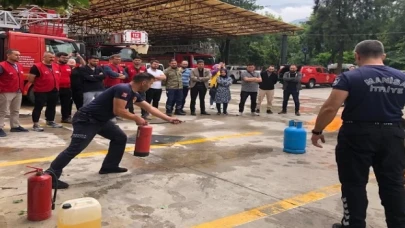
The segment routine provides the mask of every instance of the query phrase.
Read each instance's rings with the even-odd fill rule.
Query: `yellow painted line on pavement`
[[[330,186],[326,187],[313,191],[308,192],[304,194],[296,196],[286,199],[270,204],[259,207],[243,212],[229,216],[216,220],[198,225],[197,225],[192,228],[230,228],[248,223],[266,217],[274,215],[296,208],[312,202],[314,202],[336,194],[340,193],[340,184]]]
[[[189,140],[180,141],[173,144],[150,145],[152,149],[163,148],[168,147],[174,145],[188,145],[209,142],[219,141],[227,139],[247,137],[260,135],[263,132],[245,132],[247,133],[232,134],[213,137],[207,138],[201,138]],[[0,163],[0,167],[4,167],[11,166],[26,164],[44,162],[52,161],[56,156],[48,156],[50,157],[45,157],[30,159],[2,162]],[[105,155],[107,152],[107,150],[99,150],[101,151],[87,152],[79,154],[76,158],[83,158],[96,156],[101,155]],[[134,147],[127,147],[125,150],[126,152],[133,153]]]
[[[194,228],[231,228],[255,221],[263,218],[279,214],[283,212],[321,200],[332,196],[341,193],[341,184],[336,184],[302,194],[289,198],[281,200],[280,201],[255,208],[236,214],[232,215],[212,221],[191,227]],[[374,181],[375,175],[370,173],[369,179]]]

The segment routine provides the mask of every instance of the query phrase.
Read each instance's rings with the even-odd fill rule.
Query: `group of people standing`
[[[256,72],[254,64],[247,64],[247,70],[241,73],[241,89],[238,116],[243,116],[246,102],[250,96],[250,107],[251,115],[255,116],[259,116],[261,112],[261,107],[265,97],[267,101],[266,110],[266,114],[273,114],[273,103],[275,86],[279,79],[278,75],[274,66],[272,65],[260,73]],[[212,77],[210,85],[210,102],[212,110],[214,107],[214,101],[217,106],[218,115],[221,115],[221,104],[223,104],[223,114],[228,114],[227,110],[228,104],[231,99],[230,87],[233,81],[223,64],[221,63],[214,66],[212,72]],[[296,65],[291,65],[290,70],[283,75],[283,103],[282,110],[279,114],[287,114],[287,106],[290,95],[292,95],[295,105],[295,113],[298,117],[300,114],[299,92],[301,89],[301,73],[297,71]]]
[[[63,126],[55,122],[56,106],[59,100],[61,104],[62,122],[69,123],[72,109],[72,93],[70,79],[72,70],[76,65],[77,58],[81,64],[85,64],[83,58],[73,53],[69,54],[62,52],[56,54],[57,60],[55,64],[55,54],[50,52],[45,52],[42,61],[34,64],[31,68],[29,73],[28,80],[32,85],[35,102],[32,114],[33,128],[34,131],[41,131],[45,130],[39,124],[40,115],[44,106],[46,105],[45,118],[46,116],[46,125],[53,128],[60,128]],[[22,101],[22,96],[25,86],[25,77],[23,67],[19,64],[20,52],[17,50],[11,49],[6,51],[7,60],[0,63],[0,137],[6,137],[7,135],[3,129],[4,125],[4,120],[8,111],[10,114],[10,122],[11,132],[28,132],[28,130],[21,126],[19,122],[19,113]]]
[[[227,107],[231,98],[230,87],[232,80],[228,75],[227,71],[224,64],[220,63],[214,66],[212,71],[206,68],[203,60],[197,60],[197,68],[192,69],[188,68],[189,63],[184,60],[178,68],[177,62],[174,58],[169,65],[171,66],[164,71],[167,97],[166,108],[166,114],[171,116],[174,108],[175,108],[175,115],[186,115],[184,108],[186,103],[186,99],[189,93],[191,98],[190,103],[190,114],[194,116],[196,115],[196,104],[197,98],[199,99],[200,111],[200,115],[211,115],[206,111],[205,100],[208,90],[209,92],[211,106],[214,102],[216,103],[219,115],[222,113],[227,115]],[[223,108],[221,113],[221,103]]]
[[[59,100],[61,107],[61,123],[71,123],[72,109],[73,102],[78,110],[83,106],[88,104],[105,90],[118,84],[131,82],[136,75],[146,72],[154,76],[155,80],[150,89],[141,94],[146,102],[158,109],[164,85],[166,89],[167,100],[166,105],[166,112],[167,116],[178,115],[186,115],[184,109],[187,97],[190,92],[190,115],[196,115],[196,100],[199,99],[200,115],[211,115],[206,111],[205,100],[206,95],[209,90],[211,109],[215,108],[214,103],[216,103],[217,115],[228,115],[228,105],[231,100],[231,94],[230,87],[233,81],[223,63],[216,64],[211,71],[205,67],[203,60],[197,60],[197,68],[191,69],[187,61],[182,61],[179,67],[176,60],[172,59],[169,66],[164,72],[159,69],[159,61],[152,60],[148,69],[142,64],[141,57],[135,56],[132,64],[125,67],[121,67],[121,57],[117,54],[111,56],[107,65],[100,66],[98,56],[90,56],[86,61],[77,53],[71,53],[59,52],[55,54],[51,52],[45,52],[42,61],[34,64],[29,71],[28,81],[32,83],[35,101],[32,114],[33,130],[39,132],[44,131],[39,122],[42,110],[46,104],[45,117],[47,126],[60,129],[62,125],[55,122],[56,107]],[[28,130],[19,125],[18,117],[24,88],[24,74],[22,66],[18,64],[20,53],[16,50],[7,50],[7,60],[0,64],[0,138],[8,135],[3,131],[4,121],[8,109],[10,113],[11,132],[27,132]],[[252,115],[259,115],[262,101],[267,96],[267,113],[272,114],[272,102],[274,95],[274,86],[277,82],[278,78],[273,65],[260,74],[256,73],[254,64],[249,64],[246,71],[241,74],[242,82],[238,115],[242,115],[247,98],[251,97],[251,109]],[[295,80],[290,80],[294,88],[299,88],[299,73]],[[142,118],[149,120],[149,113],[145,110],[141,110]],[[292,93],[294,101],[298,100],[298,93],[289,92],[286,96]],[[134,107],[130,105],[126,108],[134,114]],[[285,103],[281,113],[285,113]],[[285,90],[292,86],[288,85]],[[299,115],[298,109],[295,114]]]

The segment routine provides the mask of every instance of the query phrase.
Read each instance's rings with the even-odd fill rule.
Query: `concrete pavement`
[[[145,158],[132,157],[133,142],[128,141],[127,150],[121,165],[130,169],[128,173],[102,176],[97,174],[108,145],[108,141],[98,136],[79,158],[74,160],[67,166],[61,179],[72,185],[69,189],[58,191],[57,205],[67,200],[87,196],[97,198],[103,207],[103,227],[119,228],[146,227],[144,228],[176,227],[241,227],[246,228],[267,227],[288,228],[328,227],[341,219],[342,210],[334,153],[337,131],[340,126],[339,116],[328,128],[326,135],[327,142],[322,150],[311,146],[308,138],[307,153],[302,155],[287,154],[282,151],[283,139],[283,130],[290,119],[303,120],[308,131],[312,129],[318,110],[330,93],[330,88],[303,89],[301,93],[301,117],[296,117],[293,112],[294,106],[291,98],[289,105],[289,113],[285,115],[275,114],[281,110],[282,92],[279,86],[276,91],[272,116],[264,113],[257,117],[250,116],[249,110],[250,100],[246,102],[245,116],[237,117],[240,85],[232,85],[232,100],[229,106],[229,116],[216,116],[216,110],[208,110],[213,116],[184,116],[185,123],[181,125],[153,125],[153,135],[159,135],[159,139],[154,142],[150,156]],[[7,138],[0,138],[0,204],[8,227],[31,227],[52,228],[56,226],[57,214],[55,210],[51,219],[41,222],[27,222],[26,217],[26,190],[27,176],[22,175],[27,171],[26,165],[47,168],[54,157],[68,145],[71,133],[71,126],[65,124],[63,129],[47,129],[41,133],[31,132],[22,134],[10,133]],[[368,214],[368,227],[385,227],[384,212],[378,197],[378,188],[372,176],[368,188],[370,204]],[[129,121],[118,121],[119,126],[130,136],[135,135],[137,126]],[[24,126],[31,127],[30,114],[32,107],[24,105],[21,120]],[[160,109],[164,111],[165,94],[163,94]],[[158,140],[175,139],[163,145]],[[22,204],[12,202],[23,198]],[[206,107],[210,97],[206,96]],[[58,111],[57,122],[61,118]],[[150,122],[159,122],[154,119]]]

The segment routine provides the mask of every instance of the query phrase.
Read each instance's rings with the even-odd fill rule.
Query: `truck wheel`
[[[316,81],[314,79],[310,79],[307,85],[306,86],[306,87],[311,89],[315,87],[316,83]]]
[[[235,79],[234,75],[231,75],[232,80],[233,84],[237,84],[237,80]]]
[[[31,86],[28,91],[27,97],[29,102],[33,105],[35,104],[35,98],[33,86]]]

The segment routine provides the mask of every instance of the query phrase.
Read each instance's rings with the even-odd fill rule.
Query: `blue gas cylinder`
[[[284,131],[284,147],[283,151],[288,153],[297,154],[302,154],[306,152],[306,148],[307,134],[306,130],[303,127],[303,123],[304,122],[291,120],[290,122],[289,120],[289,125]]]

